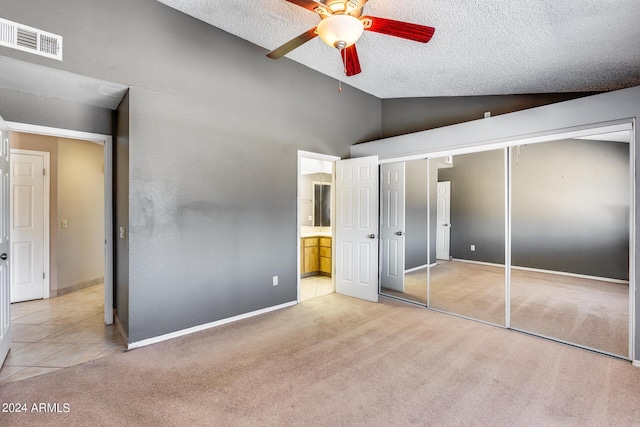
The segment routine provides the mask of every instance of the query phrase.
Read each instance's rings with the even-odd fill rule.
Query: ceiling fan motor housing
[[[345,14],[337,14],[325,18],[318,24],[317,29],[319,36],[327,45],[335,47],[341,50],[354,44],[360,37],[364,31],[364,27],[362,23],[358,18]]]

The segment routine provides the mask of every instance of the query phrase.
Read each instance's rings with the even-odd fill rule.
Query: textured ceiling
[[[430,43],[423,44],[367,31],[357,43],[362,73],[352,77],[344,76],[342,63],[337,51],[315,38],[287,55],[291,59],[380,98],[487,95],[610,90],[640,85],[640,0],[369,0],[364,9],[364,14],[436,27],[436,31]],[[318,24],[319,15],[283,0],[158,0],[163,3],[271,51]]]

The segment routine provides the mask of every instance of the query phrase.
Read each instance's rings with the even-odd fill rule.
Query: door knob
[[[6,253],[2,253],[0,256],[0,259],[5,260],[6,260],[8,256],[7,255]]]
[[[401,236],[403,235],[403,232],[402,231],[398,231],[397,233],[396,231],[396,235]]]
[[[370,234],[368,237],[371,239],[375,239],[376,237],[376,235],[374,234]]]

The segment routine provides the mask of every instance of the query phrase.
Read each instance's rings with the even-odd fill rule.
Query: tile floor
[[[124,350],[124,344],[115,325],[104,325],[104,286],[98,285],[55,298],[17,303],[11,305],[12,338],[11,349],[0,372],[0,384],[23,379],[79,364]]]
[[[300,301],[304,301],[310,299],[320,296],[329,294],[334,292],[334,286],[331,277],[318,275],[316,276],[311,276],[300,279]]]

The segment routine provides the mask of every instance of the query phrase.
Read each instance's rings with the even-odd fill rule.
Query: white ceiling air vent
[[[32,53],[62,61],[62,36],[57,35],[4,19],[0,17],[0,45]]]

